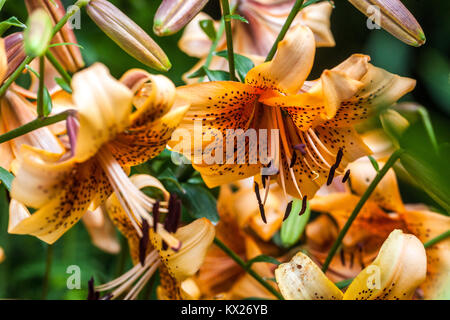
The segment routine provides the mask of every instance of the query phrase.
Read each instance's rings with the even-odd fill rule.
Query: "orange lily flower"
[[[383,244],[377,257],[373,263],[359,273],[344,293],[333,283],[326,276],[314,262],[307,256],[300,252],[289,262],[280,265],[275,271],[275,276],[281,292],[285,299],[294,300],[402,300],[411,299],[417,287],[425,280],[426,270],[426,257],[423,245],[414,235],[405,234],[400,230],[394,230]]]
[[[294,4],[294,0],[239,0],[235,12],[248,20],[248,24],[239,21],[233,22],[233,46],[236,53],[250,57],[257,64],[262,63],[265,57],[269,52]],[[328,1],[311,5],[301,10],[292,23],[291,30],[298,25],[307,26],[313,31],[317,47],[330,47],[335,45],[330,28],[330,18],[332,7]],[[205,64],[212,42],[199,26],[199,21],[212,19],[206,14],[201,12],[187,25],[179,42],[180,49],[189,55],[201,59],[198,63],[182,77],[188,83],[194,83],[196,79],[188,79],[187,76]],[[214,70],[227,70],[227,60],[214,56],[211,61],[210,68]],[[226,50],[226,40],[224,35],[220,40],[216,51]],[[216,30],[220,22],[214,22]]]
[[[178,221],[175,221],[175,237],[184,243],[180,250],[176,251],[163,247],[163,240],[153,228],[147,230],[146,242],[140,237],[131,223],[117,196],[114,194],[106,201],[105,210],[123,235],[127,238],[134,267],[123,275],[112,281],[96,288],[101,291],[113,290],[109,297],[116,298],[127,292],[124,299],[135,299],[157,269],[159,268],[160,272],[161,285],[158,289],[158,294],[161,298],[170,299],[187,299],[196,294],[192,292],[193,283],[190,278],[197,272],[203,261],[207,251],[214,238],[215,229],[211,222],[205,218],[198,219],[191,223],[178,229]],[[133,175],[130,180],[139,189],[150,187],[161,190],[165,201],[172,201],[169,194],[158,180],[148,175]],[[166,216],[166,222],[174,219],[170,216]]]
[[[12,198],[36,209],[35,213],[19,222],[9,231],[12,233],[33,235],[48,243],[53,243],[77,222],[81,218],[92,203],[94,209],[105,200],[114,190],[126,209],[129,218],[139,235],[143,235],[140,226],[145,219],[153,227],[153,217],[147,212],[152,210],[155,200],[146,196],[130,182],[126,173],[131,166],[144,162],[160,153],[189,106],[182,101],[175,101],[175,88],[171,81],[163,76],[155,76],[141,70],[131,70],[122,77],[121,82],[112,77],[105,66],[96,64],[74,75],[72,83],[73,92],[72,101],[77,116],[68,118],[68,134],[71,139],[71,154],[57,155],[25,145],[21,149],[20,162],[16,177],[13,182],[11,194]],[[178,248],[181,243],[162,227],[158,231],[170,247]],[[167,212],[167,203],[161,203],[161,212]],[[133,112],[133,104],[137,111]]]
[[[249,275],[216,245],[212,245],[206,255],[205,260],[194,279],[200,290],[202,299],[241,299],[251,297],[255,297],[269,299],[274,299],[273,295],[269,292],[252,277]],[[274,256],[278,255],[278,250],[272,245],[259,241],[244,231],[240,226],[242,220],[232,203],[236,198],[231,199],[230,189],[226,187],[222,187],[217,206],[220,216],[220,220],[216,227],[217,237],[244,260],[249,260],[261,254],[266,254]],[[251,268],[263,277],[269,278],[273,278],[273,265],[268,263],[254,263]],[[251,204],[256,199],[247,199],[247,204]],[[239,189],[236,193],[240,193]]]
[[[362,141],[354,126],[368,118],[379,106],[389,106],[415,86],[414,80],[391,74],[368,63],[370,57],[362,55],[354,55],[333,69],[324,71],[320,79],[310,82],[305,82],[313,64],[315,49],[314,35],[308,27],[297,26],[279,45],[277,54],[272,61],[259,65],[248,72],[244,83],[225,81],[218,81],[188,85],[176,88],[178,96],[190,102],[191,106],[180,126],[183,143],[177,143],[174,136],[169,145],[176,151],[183,153],[194,162],[194,168],[200,172],[207,185],[211,187],[257,175],[270,164],[276,173],[269,177],[277,179],[284,192],[296,198],[311,197],[327,180],[332,167],[338,175],[343,173],[348,163],[370,153],[369,148]],[[264,155],[257,161],[249,151],[250,147],[247,141],[232,154],[224,152],[228,147],[224,140],[206,137],[226,136],[229,129],[254,130],[258,136],[267,131],[267,150],[272,150],[267,159]],[[202,157],[213,152],[223,163],[208,164]],[[197,143],[195,127],[196,121],[201,121],[203,139]],[[185,150],[185,133],[195,141]],[[278,136],[272,137],[271,131],[279,132]],[[200,152],[202,159],[196,157]],[[244,135],[237,132],[238,137]]]
[[[383,240],[392,230],[397,229],[413,234],[424,243],[450,229],[450,217],[433,212],[424,205],[404,205],[399,192],[397,181],[394,171],[390,169],[363,207],[360,213],[344,238],[340,258],[336,257],[331,263],[327,275],[335,281],[341,280],[353,277],[363,268],[371,262],[376,255],[379,247]],[[368,159],[360,159],[349,166],[351,172],[350,179],[351,189],[343,185],[344,192],[332,192],[328,194],[323,190],[310,201],[311,209],[316,211],[328,213],[329,215],[322,215],[307,226],[306,233],[308,239],[306,247],[313,259],[319,263],[323,263],[327,255],[328,250],[336,238],[339,229],[343,227],[354,207],[376,174],[375,170]],[[421,295],[426,299],[434,299],[444,296],[449,277],[450,259],[449,251],[450,239],[446,239],[426,249],[427,261],[427,273],[425,282],[421,286]],[[380,168],[383,163],[379,161]]]

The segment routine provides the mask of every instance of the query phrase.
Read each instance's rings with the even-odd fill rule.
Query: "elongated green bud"
[[[357,9],[367,16],[384,29],[400,40],[412,46],[420,46],[424,44],[426,40],[423,30],[417,21],[407,8],[402,3],[400,0],[349,0]]]
[[[162,49],[152,40],[148,34],[126,15],[111,3],[105,0],[91,0],[86,7],[88,14],[104,33],[115,42],[126,52],[140,62],[152,68],[162,71],[170,70],[171,64],[168,58]]]
[[[388,109],[380,114],[380,119],[384,130],[393,140],[394,143],[398,148],[400,139],[403,134],[408,128],[410,124],[407,120],[396,111],[391,109]]]
[[[52,35],[52,22],[50,17],[44,9],[37,9],[31,13],[27,23],[27,28],[24,33],[25,45],[25,51],[28,56],[36,57],[44,55],[50,43]]]

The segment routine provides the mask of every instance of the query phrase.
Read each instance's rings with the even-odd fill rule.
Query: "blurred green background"
[[[429,110],[440,142],[450,141],[449,119],[450,113],[450,63],[449,59],[450,45],[450,0],[432,0],[428,1],[412,0],[403,1],[420,23],[427,37],[427,43],[419,48],[407,46],[382,30],[370,30],[366,28],[366,18],[345,0],[336,0],[332,18],[332,28],[337,44],[335,48],[321,48],[317,50],[316,62],[311,77],[318,77],[323,69],[333,67],[354,53],[363,53],[371,56],[373,64],[400,75],[417,79],[417,88],[402,100],[419,102]],[[54,254],[47,299],[84,299],[87,295],[87,282],[91,276],[95,277],[97,284],[110,280],[130,265],[129,258],[106,254],[94,247],[90,242],[89,236],[80,222],[75,227],[64,235],[54,246]],[[42,297],[47,245],[33,237],[8,235],[7,230],[8,220],[7,193],[1,184],[0,189],[0,245],[5,250],[6,260],[0,264],[0,298],[38,299]],[[160,3],[159,0],[118,0],[111,1],[131,17],[151,35],[165,51],[171,60],[173,67],[167,74],[177,85],[184,84],[180,77],[195,64],[196,60],[186,55],[178,49],[177,42],[182,32],[170,37],[158,38],[152,32],[153,16]],[[99,61],[107,65],[114,76],[118,77],[130,68],[146,68],[121,50],[93,24],[83,11],[81,21],[81,29],[75,31],[79,42],[83,47],[82,52],[87,64]],[[1,12],[1,21],[13,15],[25,23],[26,19],[26,11],[22,1],[9,0]],[[81,268],[82,290],[68,290],[65,285],[69,275],[65,272],[69,265],[77,265]],[[220,16],[218,0],[211,0],[205,10],[216,19]],[[429,200],[417,190],[403,194],[406,201]],[[62,1],[68,6],[72,1]]]

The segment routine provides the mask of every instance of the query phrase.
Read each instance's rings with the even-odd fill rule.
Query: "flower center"
[[[142,230],[143,220],[146,220],[149,226],[154,228],[168,246],[174,250],[178,250],[181,244],[179,240],[174,237],[170,232],[165,229],[163,225],[154,219],[154,217],[148,213],[153,211],[153,208],[157,201],[147,196],[132,183],[120,165],[111,153],[107,146],[103,146],[97,154],[97,159],[105,173],[121,205],[126,213],[137,233],[142,238],[143,234]],[[159,202],[158,212],[168,213],[168,202]]]

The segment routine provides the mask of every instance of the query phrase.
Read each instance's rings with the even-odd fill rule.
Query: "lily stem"
[[[438,154],[439,150],[438,144],[437,141],[430,117],[428,112],[424,107],[420,107],[418,110],[418,114],[419,113],[421,117],[426,131],[433,147],[436,153]]]
[[[283,26],[274,43],[267,56],[265,60],[265,62],[271,61],[273,58],[277,50],[278,44],[279,42],[283,40],[292,23],[299,11],[303,8],[303,4],[304,0],[296,0],[296,1]]]
[[[66,83],[69,87],[71,84],[71,77],[69,74],[62,66],[57,60],[55,56],[49,51],[46,52],[46,57],[49,61],[55,68],[62,78]]]
[[[448,237],[450,237],[450,230],[447,230],[447,231],[430,240],[425,243],[424,242],[424,247],[427,248],[428,248],[441,241],[447,238]]]
[[[90,1],[86,0],[79,0],[71,7],[72,9],[66,12],[62,19],[54,26],[52,33],[52,39],[56,33],[60,31],[60,30],[74,14],[83,7]],[[35,58],[33,57],[27,56],[25,59],[8,79],[4,83],[0,88],[0,97],[4,95],[9,87],[19,76],[23,71],[28,64]]]
[[[374,179],[364,193],[355,207],[349,218],[344,226],[341,230],[328,255],[322,267],[322,271],[326,272],[328,268],[330,263],[337,251],[341,244],[343,239],[362,208],[365,203],[371,195],[375,189],[378,184],[388,171],[395,163],[399,158],[404,151],[403,149],[398,149],[393,153],[382,168],[377,174]]]
[[[37,99],[37,112],[38,118],[40,118],[44,116],[44,92],[45,86],[44,81],[45,65],[45,61],[44,57],[40,57],[39,60],[39,85]]]
[[[228,0],[221,0],[222,8],[222,13],[225,26],[226,39],[227,43],[228,61],[229,66],[230,80],[233,81],[237,81],[235,74],[235,67],[234,54],[232,36],[231,22],[230,13],[230,9]]]
[[[18,137],[40,128],[46,126],[68,119],[67,118],[73,111],[68,110],[63,112],[62,112],[53,116],[42,118],[38,118],[24,125],[10,131],[0,136],[0,144]]]
[[[46,263],[45,273],[44,275],[43,284],[42,299],[45,300],[47,296],[48,290],[49,279],[50,277],[52,265],[53,255],[53,245],[49,245],[47,246]]]
[[[220,240],[216,237],[214,239],[214,243],[229,256],[242,268],[256,280],[265,288],[276,297],[280,300],[284,300],[284,299],[280,293],[273,288],[273,287],[251,268],[247,267],[247,265],[236,253]]]

